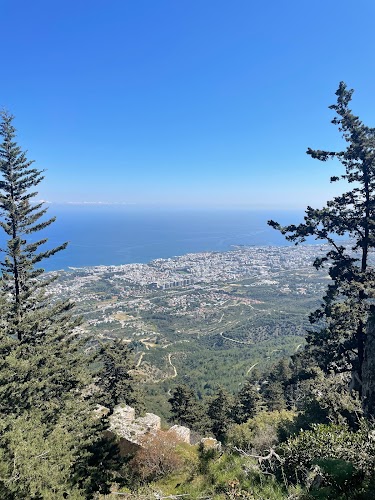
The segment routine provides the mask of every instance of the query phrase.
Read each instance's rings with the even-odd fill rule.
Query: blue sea
[[[227,251],[238,245],[247,245],[264,246],[273,245],[282,246],[288,244],[280,233],[267,226],[267,220],[272,218],[283,224],[297,223],[303,221],[303,212],[260,210],[197,210],[143,208],[121,205],[50,205],[48,215],[57,217],[56,222],[37,235],[39,239],[42,235],[48,238],[48,247],[54,247],[68,240],[68,248],[43,262],[43,266],[47,271],[77,267],[104,265],[117,265],[131,263],[145,263],[157,258],[167,258],[192,252],[215,251]]]

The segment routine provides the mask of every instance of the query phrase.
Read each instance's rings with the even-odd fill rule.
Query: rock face
[[[190,438],[191,432],[189,428],[182,426],[178,425],[174,425],[167,431],[169,432],[173,432],[178,440],[182,442],[190,444]]]
[[[161,420],[159,416],[151,413],[146,413],[144,417],[135,418],[135,409],[126,405],[119,405],[114,408],[113,414],[109,417],[110,427],[110,431],[121,438],[125,439],[134,444],[139,445],[140,438],[147,433],[157,433],[155,432],[161,428]]]
[[[144,417],[139,417],[134,421],[140,428],[145,429],[145,433],[146,432],[154,433],[161,428],[161,421],[160,417],[154,414],[150,413],[146,413]]]
[[[119,446],[121,455],[124,456],[133,453],[141,447],[142,437],[147,434],[156,434],[161,428],[161,420],[159,416],[151,413],[147,413],[141,417],[135,417],[135,409],[127,405],[119,405],[114,408],[112,415],[109,418],[110,427],[109,428],[110,433],[120,438]],[[168,430],[168,432],[173,432],[178,441],[190,444],[190,429],[186,427],[175,425]]]

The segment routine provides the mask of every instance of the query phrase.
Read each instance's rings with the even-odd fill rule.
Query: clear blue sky
[[[340,148],[339,134],[330,122],[333,113],[326,108],[335,101],[334,93],[341,79],[355,89],[353,108],[369,125],[375,126],[375,39],[374,35],[375,7],[373,0],[273,0],[267,1],[231,0],[0,0],[2,44],[1,48],[0,104],[15,114],[19,140],[39,168],[47,168],[46,178],[40,189],[40,197],[53,201],[101,201],[143,204],[199,206],[301,207],[307,204],[318,206],[341,188],[328,182],[335,166],[313,161],[305,154],[306,148]]]

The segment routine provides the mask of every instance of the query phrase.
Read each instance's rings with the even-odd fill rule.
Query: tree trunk
[[[367,332],[365,344],[363,365],[362,368],[362,403],[364,414],[367,418],[371,417],[375,417],[375,307],[372,306],[367,325]]]

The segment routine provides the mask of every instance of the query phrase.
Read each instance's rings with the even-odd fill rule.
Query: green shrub
[[[293,411],[282,410],[281,411],[263,412],[248,420],[246,423],[232,426],[227,435],[227,444],[233,447],[236,447],[245,451],[255,450],[256,452],[260,453],[270,449],[280,442],[284,441],[290,434],[294,432],[294,422],[296,415]]]
[[[375,435],[371,424],[363,420],[358,431],[351,431],[347,425],[326,424],[314,424],[311,430],[303,431],[280,446],[278,450],[282,458],[282,466],[278,469],[288,481],[298,482],[307,486],[312,490],[316,489],[321,492],[313,495],[318,498],[337,498],[342,494],[344,498],[355,498],[354,491],[360,490],[372,477],[375,464]]]
[[[328,424],[332,423],[339,424],[349,424],[350,427],[356,428],[358,424],[358,418],[362,413],[361,402],[357,393],[348,389],[350,381],[347,374],[325,374],[319,368],[314,368],[313,372],[314,374],[310,379],[299,381],[295,389],[295,395],[297,398],[296,406],[299,412],[297,423],[299,428],[308,429],[313,423],[317,424],[319,423]]]

